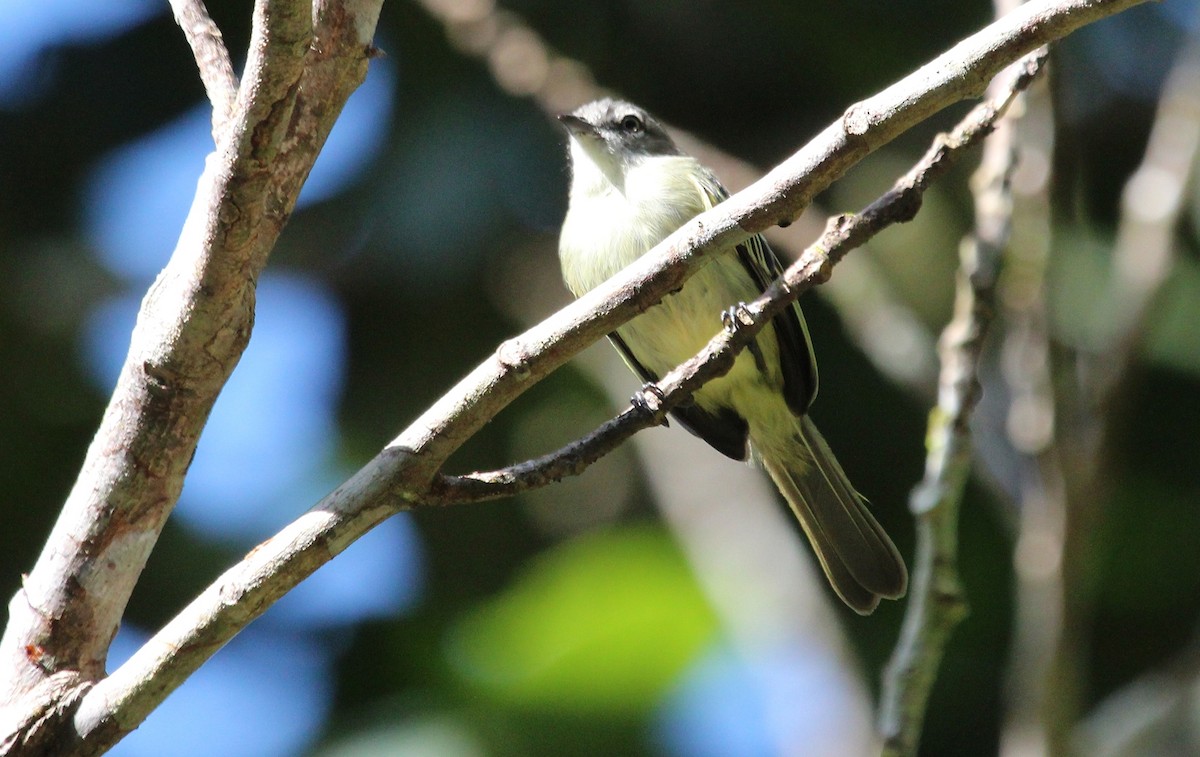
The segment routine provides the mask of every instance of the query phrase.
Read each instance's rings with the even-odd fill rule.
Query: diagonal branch
[[[1014,77],[999,96],[975,107],[949,134],[940,135],[924,157],[885,194],[858,213],[831,218],[820,238],[805,250],[781,277],[782,282],[745,306],[745,317],[734,331],[718,333],[700,353],[677,368],[652,388],[642,390],[643,407],[654,408],[649,413],[632,406],[586,435],[549,454],[496,471],[436,477],[426,504],[453,504],[499,498],[548,485],[567,476],[577,475],[639,431],[663,422],[668,411],[686,399],[703,384],[729,372],[738,352],[749,344],[772,318],[812,287],[828,278],[834,266],[848,253],[889,226],[911,220],[919,210],[925,189],[990,133],[1017,93],[1025,89],[1040,69],[1045,54],[1039,53],[1025,62],[1019,76]]]
[[[726,248],[776,224],[793,220],[811,199],[865,155],[949,104],[978,95],[988,80],[1023,55],[1086,24],[1137,4],[1143,0],[1041,0],[990,26],[873,98],[857,104],[801,151],[743,192],[691,221],[632,266],[548,320],[503,345],[414,422],[367,465],[298,520],[254,550],[208,588],[123,665],[84,694],[75,721],[84,737],[111,738],[113,733],[132,728],[189,674],[270,604],[376,524],[397,511],[428,502],[431,483],[449,455],[520,394],[579,351],[678,288],[709,253]],[[815,261],[797,273],[802,278],[828,275],[827,263]],[[311,88],[302,86],[296,103],[305,102]],[[693,390],[698,382],[680,378],[685,389]]]
[[[416,452],[417,481],[428,482],[448,456],[523,391],[585,347],[680,287],[707,255],[732,246],[775,225],[791,223],[814,197],[869,153],[950,104],[980,95],[992,77],[1024,55],[1090,22],[1132,6],[1144,0],[1041,0],[997,21],[873,97],[855,104],[807,145],[762,178],[716,208],[690,221],[625,270],[563,309],[558,316],[503,344],[494,356],[478,367],[388,446]]]
[[[209,14],[203,0],[170,0],[174,16],[193,52],[201,79],[213,108],[213,139],[218,144],[232,116],[238,89],[238,81],[228,52],[219,29]]]

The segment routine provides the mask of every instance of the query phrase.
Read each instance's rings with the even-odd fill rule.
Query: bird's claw
[[[665,398],[663,391],[654,382],[648,382],[642,386],[641,391],[633,395],[630,400],[632,406],[642,413],[652,416],[656,414]],[[670,426],[665,416],[662,421],[662,426]]]
[[[736,335],[739,330],[752,324],[753,316],[744,302],[740,302],[722,312],[721,317],[722,324],[730,335]],[[756,340],[751,340],[746,348],[752,356],[759,371],[765,374],[767,373],[767,366],[765,358],[761,351]]]
[[[731,333],[735,333],[742,327],[749,324],[752,320],[752,316],[744,302],[740,302],[721,312],[721,321],[726,330]]]

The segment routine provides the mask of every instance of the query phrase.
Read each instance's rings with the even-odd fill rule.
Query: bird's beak
[[[560,122],[569,132],[572,136],[589,136],[595,138],[599,136],[598,132],[595,126],[587,121],[579,117],[572,114],[562,114],[557,117]]]

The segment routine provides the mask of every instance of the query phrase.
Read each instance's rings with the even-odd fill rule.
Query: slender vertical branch
[[[974,234],[962,243],[953,319],[944,331],[938,346],[942,364],[937,406],[930,412],[925,477],[912,493],[910,507],[916,518],[917,544],[909,603],[898,644],[886,669],[880,723],[885,755],[915,755],[929,696],[949,638],[968,611],[957,569],[958,514],[972,459],[969,420],[980,394],[978,372],[983,343],[994,314],[994,292],[1001,254],[1007,242],[1011,210],[1008,182],[1013,168],[1010,122],[1002,120],[985,144],[984,158],[973,179],[976,221]],[[999,92],[1013,92],[1011,80],[1035,75],[1046,58],[1043,52],[1012,72],[1009,82],[1000,77],[992,86]]]

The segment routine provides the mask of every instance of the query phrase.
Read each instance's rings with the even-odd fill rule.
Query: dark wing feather
[[[819,382],[815,356],[806,324],[798,304],[794,304],[772,320],[779,351],[780,367],[784,382],[784,397],[790,409],[799,416],[805,414],[816,396]],[[760,292],[765,291],[772,281],[782,275],[784,269],[776,255],[760,234],[737,246],[737,253],[740,261]],[[728,198],[728,193],[715,177],[709,174],[702,190],[708,193],[712,206]]]
[[[676,406],[670,414],[689,432],[702,439],[719,452],[735,460],[744,460],[746,456],[747,423],[732,409],[722,408],[716,413],[711,413],[692,403]],[[647,383],[656,383],[659,378],[641,364],[625,342],[618,334],[612,333],[609,338],[629,366]]]
[[[789,408],[798,415],[806,413],[817,393],[818,387],[818,375],[815,357],[807,327],[798,304],[794,304],[772,320],[779,351],[780,366],[784,382],[784,395]],[[760,292],[765,291],[772,281],[782,275],[784,269],[774,252],[767,244],[761,235],[756,235],[736,247],[740,262],[754,281]]]

